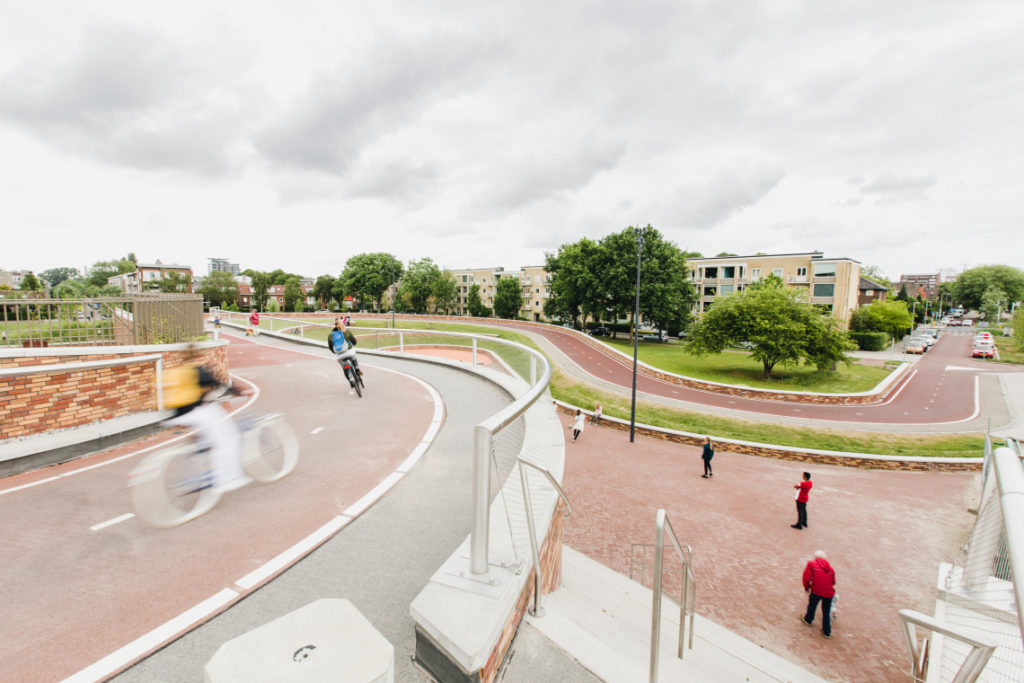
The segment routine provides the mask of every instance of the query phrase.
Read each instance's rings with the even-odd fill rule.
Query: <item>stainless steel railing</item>
[[[689,648],[693,648],[694,621],[696,594],[696,582],[692,570],[692,550],[689,545],[684,546],[680,544],[665,510],[659,509],[656,516],[655,562],[654,567],[650,667],[650,682],[655,683],[658,677],[661,623],[661,610],[663,594],[663,574],[664,552],[666,533],[682,563],[680,600],[676,601],[672,596],[664,596],[680,608],[680,626],[677,653],[678,658],[683,659],[686,628],[686,617],[688,612],[690,617]]]
[[[909,609],[901,609],[898,613],[912,660],[912,675],[915,683],[922,683],[926,681],[929,664],[929,646],[919,647],[915,627],[920,626],[928,629],[933,633],[954,639],[967,645],[971,648],[962,665],[949,683],[972,683],[978,678],[997,647],[996,641],[983,635],[972,635],[964,630],[952,628],[935,618]]]
[[[534,599],[533,606],[529,611],[532,616],[541,617],[544,613],[541,603],[542,581],[542,571],[539,552],[539,544],[536,532],[532,504],[525,467],[529,467],[544,475],[567,506],[569,512],[564,516],[569,516],[573,513],[571,503],[561,487],[550,471],[522,458],[518,458],[520,477],[529,534],[534,571]]]

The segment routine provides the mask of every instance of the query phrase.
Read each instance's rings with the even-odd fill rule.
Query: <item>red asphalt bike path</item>
[[[335,360],[232,338],[229,349],[230,372],[254,383],[262,392],[253,407],[253,413],[281,412],[300,440],[300,461],[294,473],[270,485],[253,484],[224,495],[216,506],[204,516],[176,528],[155,530],[134,516],[98,529],[92,528],[133,511],[125,481],[143,455],[123,457],[173,437],[167,432],[93,456],[1,480],[0,505],[4,541],[0,561],[0,679],[24,681],[54,681],[72,675],[226,589],[236,591],[238,600],[259,586],[244,588],[235,583],[333,520],[390,475],[420,443],[434,416],[434,402],[426,388],[408,377],[364,364],[367,387],[363,399],[351,395]]]
[[[972,335],[946,331],[891,392],[888,399],[879,403],[852,405],[829,405],[745,398],[677,385],[637,373],[637,391],[676,400],[739,411],[788,417],[856,423],[913,424],[932,424],[966,421],[977,415],[976,378],[982,373],[1021,372],[1021,367],[989,364],[970,359]],[[632,390],[632,359],[617,360],[599,352],[575,333],[552,327],[509,325],[518,329],[543,336],[582,369],[594,377]]]

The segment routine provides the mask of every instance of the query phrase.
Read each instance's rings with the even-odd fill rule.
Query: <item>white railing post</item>
[[[404,334],[403,332],[399,332],[399,348],[400,352],[404,352]]]
[[[472,364],[474,368],[478,365],[477,350],[477,339],[474,337],[472,340]]]
[[[652,620],[649,680],[653,683],[657,681],[658,675],[662,591],[664,540],[664,529],[665,509],[658,509],[656,521],[655,555],[654,562]]]
[[[470,569],[473,574],[485,574],[488,570],[488,544],[490,500],[489,495],[490,469],[490,453],[493,435],[486,427],[478,425],[474,428],[474,448],[472,504],[473,512],[470,551]]]

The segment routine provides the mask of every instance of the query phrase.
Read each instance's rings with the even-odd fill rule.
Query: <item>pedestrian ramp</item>
[[[526,616],[528,623],[598,677],[609,683],[633,683],[650,680],[650,645],[653,595],[651,590],[569,548],[563,547],[562,586],[544,598],[544,617]],[[665,598],[663,603],[658,681],[738,681],[756,683],[781,682],[803,683],[821,682],[825,680],[698,615],[695,619],[693,649],[685,649],[684,660],[676,657],[679,628],[679,609]]]

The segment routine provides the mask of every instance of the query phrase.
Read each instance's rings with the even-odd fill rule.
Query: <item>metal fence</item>
[[[105,297],[74,299],[20,298],[0,297],[0,347],[98,346],[103,345],[138,345],[187,342],[203,335],[202,295],[196,294],[134,294],[121,297]]]
[[[1024,580],[1024,473],[1019,442],[1009,439],[1006,447],[994,448],[987,438],[982,483],[982,493],[976,523],[968,542],[945,574],[936,616],[947,626],[997,644],[995,651],[977,680],[1015,682],[1024,680],[1024,596],[1018,591]],[[953,681],[971,652],[971,647],[956,638],[937,638],[927,672],[927,681]]]

